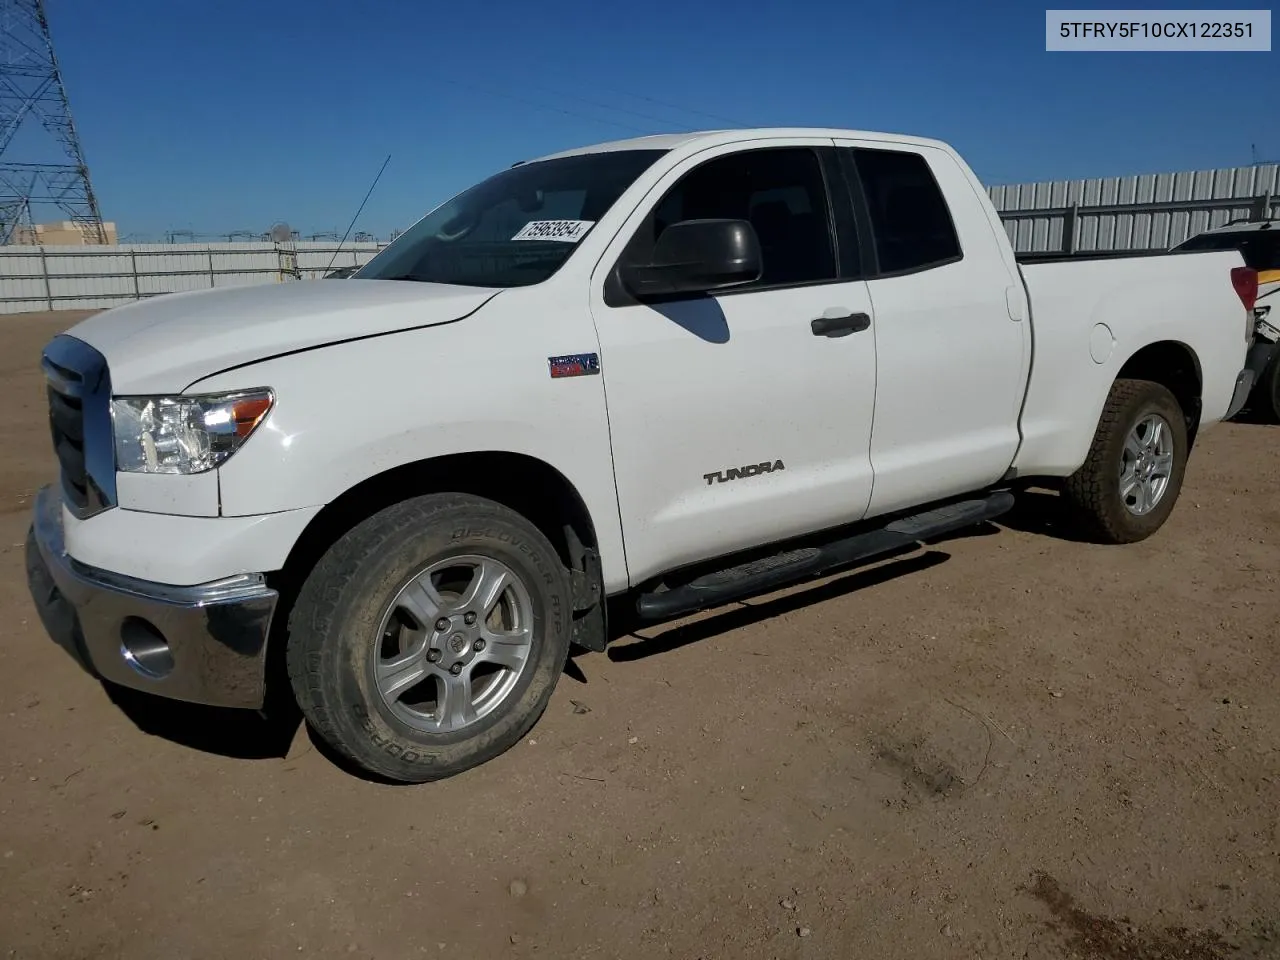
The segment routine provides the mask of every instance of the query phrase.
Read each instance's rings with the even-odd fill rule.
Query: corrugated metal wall
[[[315,279],[323,276],[328,269],[336,269],[340,267],[364,265],[383,245],[372,243],[348,244],[342,247],[334,259],[334,251],[337,245],[331,242],[299,242],[294,245],[297,252],[297,268],[303,279]]]
[[[1237,219],[1280,217],[1280,164],[1262,164],[1254,166],[1174,173],[995,186],[988,190],[1017,252],[1079,252],[1119,250],[1164,250],[1191,236]]]
[[[129,244],[114,246],[0,246],[0,313],[68,309],[98,309],[164,293],[322,277],[332,258],[332,268],[365,264],[381,247],[376,243],[349,243],[340,248],[333,242],[311,241],[286,244],[251,242],[204,244]]]
[[[1194,234],[1236,219],[1280,217],[1280,163],[1245,167],[1136,176],[992,186],[988,192],[1018,253],[1164,250]],[[348,243],[335,256],[336,242],[308,241],[281,245],[258,242],[202,244],[128,244],[108,247],[0,246],[0,314],[55,309],[95,309],[163,293],[227,286],[319,278],[329,268],[364,264],[381,248],[378,243]]]

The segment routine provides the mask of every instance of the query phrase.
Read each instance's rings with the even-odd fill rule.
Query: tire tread
[[[1149,536],[1159,524],[1150,530],[1148,523],[1136,523],[1124,512],[1116,485],[1115,465],[1111,462],[1113,445],[1118,439],[1121,444],[1135,409],[1145,400],[1171,404],[1181,418],[1181,410],[1171,392],[1162,385],[1152,381],[1121,378],[1114,382],[1104,405],[1087,458],[1080,468],[1064,480],[1063,492],[1085,530],[1097,541],[1112,544],[1131,543]],[[1185,433],[1175,442],[1175,462],[1166,499],[1171,510],[1180,492],[1182,473],[1186,451]]]
[[[540,531],[520,515],[495,502],[468,493],[427,494],[392,505],[353,527],[326,550],[303,584],[289,616],[286,655],[287,672],[298,706],[310,725],[341,758],[365,770],[404,780],[410,779],[373,762],[352,744],[333,716],[338,695],[330,681],[333,675],[331,659],[339,654],[331,640],[336,634],[336,622],[345,591],[367,562],[392,536],[408,527],[424,530],[464,515],[469,519],[486,518],[521,528],[524,535],[536,540],[546,556],[556,557],[555,549]],[[413,782],[440,779],[477,764],[468,762],[460,764],[442,764],[428,776],[413,776]],[[516,735],[502,738],[516,742],[535,724],[551,694],[548,690],[540,707],[521,724]],[[497,756],[510,744],[486,744],[480,752]]]

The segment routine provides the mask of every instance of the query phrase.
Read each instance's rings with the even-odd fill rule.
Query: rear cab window
[[[959,238],[945,197],[925,158],[916,152],[881,149],[855,148],[845,152],[852,162],[855,191],[861,191],[872,237],[875,260],[874,276],[896,276],[935,268],[958,261],[963,255]]]

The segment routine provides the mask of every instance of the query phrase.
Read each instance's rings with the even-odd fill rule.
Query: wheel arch
[[[1186,421],[1188,445],[1192,446],[1201,420],[1203,376],[1198,356],[1190,346],[1178,340],[1161,340],[1145,345],[1133,353],[1118,370],[1115,379],[1135,379],[1152,381],[1170,389],[1182,410]]]
[[[291,609],[304,582],[325,552],[347,532],[378,511],[410,497],[443,492],[468,493],[493,500],[522,514],[547,536],[571,574],[575,593],[575,606],[589,611],[575,623],[575,643],[589,649],[603,649],[603,603],[591,602],[603,598],[596,525],[582,495],[562,472],[544,461],[528,455],[501,451],[485,451],[438,456],[400,465],[364,479],[332,500],[312,519],[292,547],[282,568],[268,578],[281,595],[268,646],[268,692],[289,688],[283,673],[284,634],[288,632]]]
[[[525,516],[546,535],[569,568],[581,560],[580,548],[594,550],[599,546],[595,524],[581,494],[561,471],[542,460],[523,454],[500,451],[485,451],[439,456],[399,465],[362,480],[327,504],[310,522],[292,548],[284,567],[286,571],[309,567],[327,549],[358,523],[388,506],[414,496],[443,492],[468,493],[496,501]]]

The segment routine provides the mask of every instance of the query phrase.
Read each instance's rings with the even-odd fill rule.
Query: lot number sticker
[[[595,221],[567,220],[529,221],[512,239],[513,241],[526,240],[538,240],[577,243],[593,225]]]

